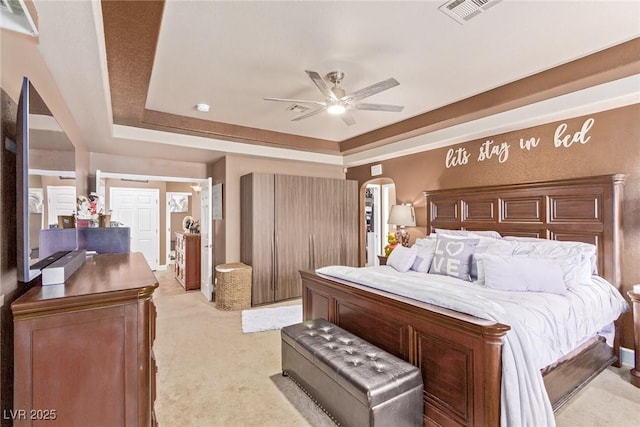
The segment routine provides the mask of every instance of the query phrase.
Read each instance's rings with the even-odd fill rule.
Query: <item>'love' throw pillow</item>
[[[471,281],[470,274],[472,256],[480,239],[455,239],[442,236],[438,236],[436,244],[435,253],[428,273],[435,274],[446,275],[458,278],[467,281]]]

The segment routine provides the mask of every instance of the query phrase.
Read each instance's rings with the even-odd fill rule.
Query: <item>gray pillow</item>
[[[428,273],[435,274],[446,275],[467,281],[471,281],[470,274],[472,256],[480,239],[462,239],[450,238],[443,236],[438,236],[436,244],[435,253]]]

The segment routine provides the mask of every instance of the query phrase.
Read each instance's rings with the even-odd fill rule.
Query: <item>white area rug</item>
[[[246,310],[242,310],[242,329],[243,333],[248,333],[280,329],[285,326],[291,325],[302,321],[302,305],[295,305],[293,306],[286,306],[271,308],[266,308]]]

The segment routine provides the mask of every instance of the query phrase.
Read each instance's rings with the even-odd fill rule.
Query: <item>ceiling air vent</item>
[[[287,110],[296,113],[302,113],[307,111],[311,108],[310,107],[298,104],[294,104],[287,108]]]
[[[34,36],[38,36],[37,26],[24,0],[0,0],[0,28],[4,28],[9,30],[27,34]],[[35,13],[35,10],[31,11]]]
[[[458,23],[463,24],[501,1],[502,0],[451,0],[439,7],[439,10],[452,18]]]

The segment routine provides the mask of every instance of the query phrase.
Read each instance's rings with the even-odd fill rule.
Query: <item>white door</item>
[[[212,192],[212,178],[210,177],[199,183],[201,188],[200,197],[201,195],[201,217],[200,222],[201,244],[201,291],[209,301],[213,301],[213,277],[212,254],[212,212],[211,208]]]
[[[48,214],[47,225],[52,224],[58,224],[58,215],[73,215],[76,210],[76,190],[75,186],[47,186],[47,200]]]
[[[110,190],[110,199],[111,221],[118,221],[130,229],[130,252],[141,252],[144,256],[152,270],[158,269],[159,259],[159,235],[158,231],[159,213],[159,189],[131,188],[112,188]]]

